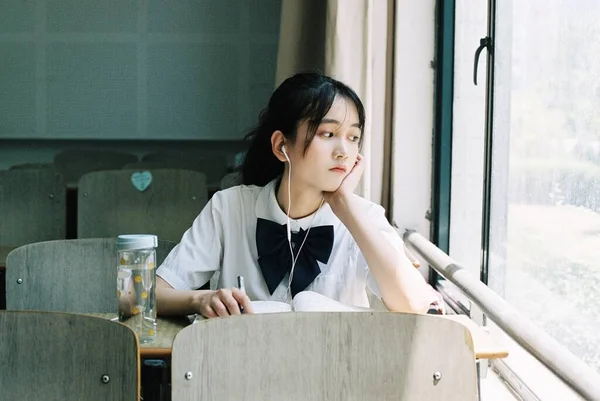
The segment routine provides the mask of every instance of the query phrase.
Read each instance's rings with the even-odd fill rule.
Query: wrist
[[[190,298],[189,304],[191,309],[196,313],[200,313],[203,298],[207,295],[207,294],[215,292],[214,291],[206,290],[195,290],[197,291],[192,291]]]
[[[355,197],[353,193],[348,194],[340,193],[332,196],[327,200],[334,214],[342,221],[350,216],[352,212],[355,208],[354,205]]]

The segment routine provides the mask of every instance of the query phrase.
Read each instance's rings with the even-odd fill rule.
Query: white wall
[[[433,114],[434,106],[434,71],[431,67],[431,63],[434,59],[435,19],[435,0],[396,2],[396,26],[395,69],[394,73],[395,87],[394,101],[393,184],[392,220],[401,230],[414,229],[428,238],[430,224],[426,217],[431,203]]]

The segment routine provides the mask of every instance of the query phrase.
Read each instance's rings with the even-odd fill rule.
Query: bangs
[[[341,97],[347,101],[352,102],[356,108],[359,120],[359,128],[361,132],[361,136],[359,142],[359,146],[362,145],[363,135],[362,135],[365,122],[365,115],[362,103],[356,94],[349,88],[343,86],[339,86],[331,83],[328,83],[312,91],[309,102],[304,107],[299,119],[297,129],[303,121],[307,121],[308,125],[307,134],[304,143],[303,152],[305,155],[311,143],[321,122],[330,110],[337,97]]]

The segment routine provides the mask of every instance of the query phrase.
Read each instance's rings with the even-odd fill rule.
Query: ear
[[[282,162],[286,162],[286,158],[281,149],[286,143],[285,141],[285,137],[281,131],[277,130],[272,134],[271,139],[271,144],[273,153],[277,159]],[[286,147],[286,151],[290,152],[289,151]]]

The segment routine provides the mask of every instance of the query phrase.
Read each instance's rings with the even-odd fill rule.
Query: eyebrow
[[[341,122],[338,121],[334,119],[322,119],[320,123],[323,124],[334,124],[341,125]],[[350,126],[352,127],[361,128],[360,124],[359,123],[355,123]]]

